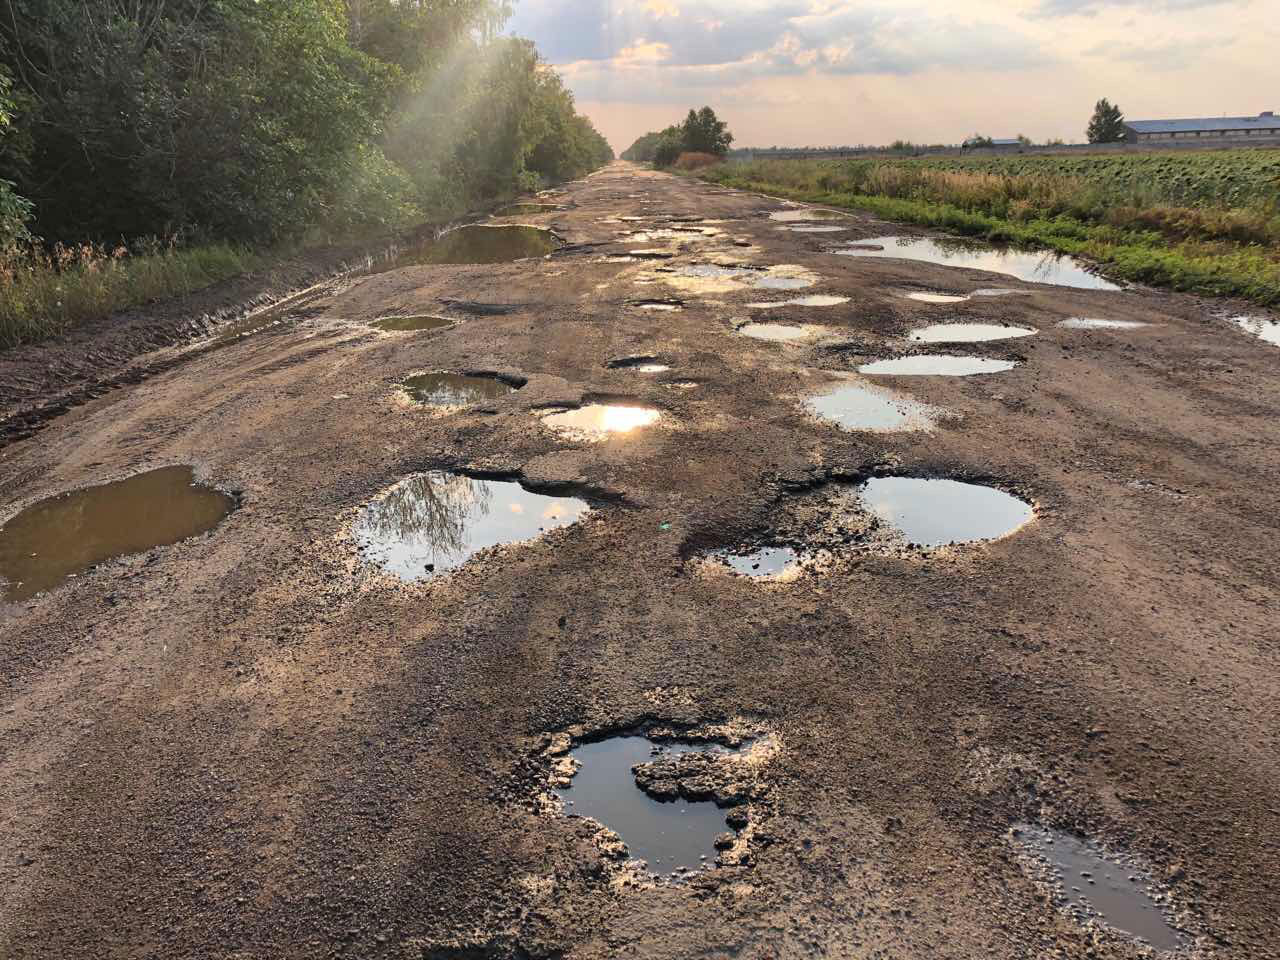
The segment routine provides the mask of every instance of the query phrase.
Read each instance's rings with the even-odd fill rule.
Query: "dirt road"
[[[1179,295],[1059,287],[907,260],[834,255],[832,244],[912,231],[856,217],[841,233],[794,232],[770,216],[782,203],[618,164],[545,199],[558,208],[515,220],[552,227],[566,244],[550,257],[485,265],[412,265],[341,283],[282,322],[94,399],[2,451],[0,520],[47,496],[174,464],[239,497],[238,508],[207,534],[88,569],[49,592],[0,605],[0,957],[856,958],[1144,957],[1151,951],[1109,925],[1071,911],[1071,876],[1061,891],[1027,841],[1026,824],[1085,838],[1151,887],[1188,957],[1280,957],[1279,352]],[[662,730],[764,745],[735,775],[744,813],[729,861],[684,881],[656,880],[618,857],[612,836],[559,810],[551,791],[564,748],[614,732]],[[964,479],[1019,494],[1036,518],[1007,538],[927,553],[828,538],[815,565],[774,581],[735,575],[702,555],[761,539],[781,523],[805,547],[801,505],[837,485],[883,474]],[[537,540],[488,552],[457,570],[408,583],[361,558],[353,531],[362,507],[407,475],[447,469],[517,476],[533,489],[584,498],[591,512]],[[1019,361],[1011,371],[983,376],[877,378],[877,382],[941,412],[932,431],[852,432],[810,415],[802,401],[859,364],[927,349],[903,337],[924,324],[959,318],[1034,328],[1036,335],[927,351]],[[458,410],[409,404],[397,384],[418,371],[492,371],[523,388]],[[600,401],[657,410],[657,422],[601,441],[551,430],[542,415]],[[735,333],[744,319],[821,327],[785,344]],[[432,331],[379,331],[372,319],[436,313],[459,322]],[[1018,292],[941,304],[907,300],[910,291],[963,295],[994,286]],[[1063,329],[1071,316],[1145,322],[1128,329]],[[747,306],[813,294],[849,299],[830,306]],[[803,280],[797,291],[762,288],[764,275]],[[607,365],[644,354],[669,371]],[[683,301],[682,309],[646,309],[642,301]]]

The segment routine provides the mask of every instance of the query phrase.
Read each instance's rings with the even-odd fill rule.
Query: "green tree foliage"
[[[32,204],[16,193],[14,182],[0,178],[0,255],[12,251],[15,247],[29,239],[27,225],[32,215]],[[12,93],[12,80],[0,66],[0,161],[4,170],[16,170],[23,161],[23,153],[14,135],[13,120],[16,106]]]
[[[711,107],[705,106],[699,110],[690,110],[682,124],[670,126],[663,130],[647,133],[636,140],[622,155],[622,159],[637,162],[651,162],[660,167],[673,165],[682,152],[707,153],[722,157],[727,154],[734,138],[727,128],[727,124],[719,119]]]
[[[9,69],[20,101],[17,126],[28,147],[20,163],[0,152],[20,194],[35,202],[37,230],[49,240],[104,239],[181,233],[255,242],[283,239],[317,225],[403,225],[426,211],[446,211],[535,182],[580,175],[610,158],[602,139],[574,110],[572,98],[528,42],[496,35],[510,8],[505,0],[9,0],[0,10],[0,65]]]
[[[1106,143],[1123,141],[1126,135],[1124,116],[1120,108],[1104,98],[1098,101],[1086,131],[1086,135],[1089,143]]]

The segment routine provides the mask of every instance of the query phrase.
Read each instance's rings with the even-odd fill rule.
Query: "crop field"
[[[1210,152],[1147,153],[1128,155],[1023,155],[1004,157],[925,157],[899,160],[902,165],[940,170],[1012,176],[1044,176],[1069,177],[1117,191],[1148,195],[1157,202],[1198,207],[1275,207],[1280,200],[1280,149],[1242,149]]]

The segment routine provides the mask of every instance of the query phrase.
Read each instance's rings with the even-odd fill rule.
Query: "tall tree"
[[[730,145],[733,141],[733,135],[728,132],[726,123],[719,120],[712,108],[705,105],[701,110],[690,110],[681,128],[684,149],[693,152],[700,152],[723,156],[727,153]]]
[[[1123,113],[1120,108],[1104,98],[1098,101],[1086,131],[1088,143],[1106,143],[1123,141],[1126,136]]]

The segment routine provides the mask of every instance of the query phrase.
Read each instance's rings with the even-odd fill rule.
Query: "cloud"
[[[1145,12],[1171,12],[1192,10],[1206,7],[1238,2],[1238,0],[1041,0],[1036,10],[1037,15],[1048,17],[1075,16],[1093,16],[1110,8],[1140,8]]]

